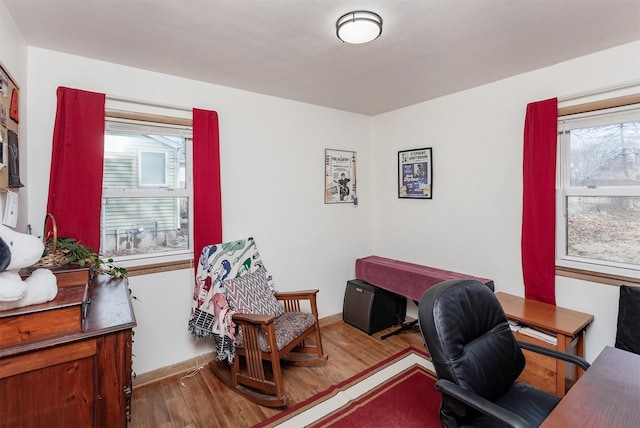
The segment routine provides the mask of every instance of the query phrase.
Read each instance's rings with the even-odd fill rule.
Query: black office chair
[[[621,349],[638,354],[640,354],[640,287],[636,286],[621,285],[619,292],[619,306],[615,347]]]
[[[419,325],[438,377],[436,388],[443,393],[440,409],[440,420],[443,427],[491,427],[496,426],[537,427],[560,401],[559,397],[516,380],[525,366],[525,358],[520,348],[537,352],[577,364],[586,370],[590,365],[581,358],[553,350],[519,342],[515,339],[499,301],[485,284],[473,280],[452,280],[437,284],[424,293],[419,304]]]

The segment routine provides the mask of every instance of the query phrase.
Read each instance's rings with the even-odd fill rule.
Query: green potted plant
[[[128,277],[126,268],[117,266],[112,258],[104,260],[99,257],[92,248],[84,245],[73,238],[56,238],[52,238],[45,243],[45,250],[47,254],[57,258],[63,264],[73,263],[83,267],[88,267],[92,273],[107,274],[114,278]]]

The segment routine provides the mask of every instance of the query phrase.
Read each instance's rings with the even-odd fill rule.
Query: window
[[[167,152],[153,152],[141,151],[139,154],[139,185],[144,186],[167,187]]]
[[[101,254],[122,261],[163,257],[165,261],[190,257],[192,239],[190,235],[192,190],[190,165],[192,136],[191,126],[169,124],[120,118],[106,117],[101,227]]]
[[[640,105],[633,105],[559,117],[557,209],[557,265],[616,275],[640,278]]]

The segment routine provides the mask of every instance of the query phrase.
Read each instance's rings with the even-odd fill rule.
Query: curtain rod
[[[630,88],[636,86],[640,86],[640,80],[633,80],[635,81],[630,81],[593,90],[585,91],[569,95],[558,97],[558,102],[564,102],[568,101],[600,94],[608,92]]]
[[[128,98],[110,95],[106,95],[107,100],[119,102],[124,102],[128,103],[148,106],[169,109],[191,112],[194,109],[181,106],[171,105],[148,101]]]

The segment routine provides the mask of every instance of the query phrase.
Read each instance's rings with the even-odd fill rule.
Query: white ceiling
[[[640,0],[0,0],[6,7],[29,45],[275,96],[367,115],[379,114],[640,39]],[[382,37],[367,45],[356,46],[344,45],[335,37],[335,21],[345,12],[362,9],[371,10],[381,15],[384,21]]]

